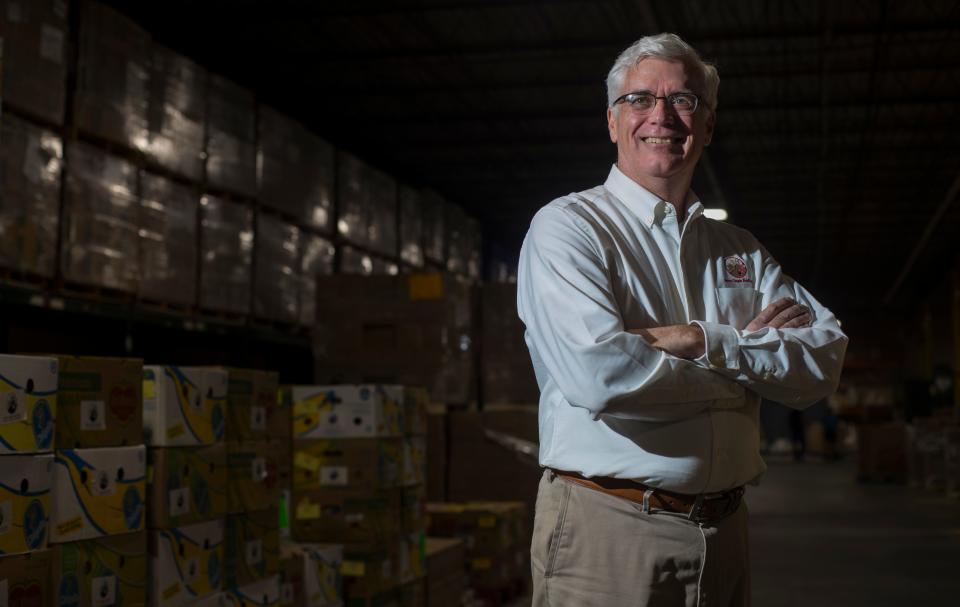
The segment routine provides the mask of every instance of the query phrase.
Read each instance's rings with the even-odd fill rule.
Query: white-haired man
[[[756,482],[766,468],[758,450],[758,409],[761,396],[801,409],[831,393],[837,386],[847,341],[833,314],[784,273],[768,252],[747,231],[702,216],[702,205],[689,187],[697,163],[714,130],[719,79],[716,69],[702,61],[695,50],[672,33],[640,39],[619,56],[609,74],[607,115],[610,139],[617,145],[617,160],[604,185],[556,199],[536,213],[524,242],[519,265],[518,308],[540,388],[540,462],[546,469],[539,485],[532,549],[535,607],[747,605],[749,601],[747,511],[742,499],[745,484]]]

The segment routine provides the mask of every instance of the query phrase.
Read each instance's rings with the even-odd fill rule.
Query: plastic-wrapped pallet
[[[145,149],[147,145],[147,86],[149,75],[149,38],[147,33],[130,20],[104,5],[92,1],[82,3],[77,85],[74,100],[74,122],[82,131],[136,149]]]
[[[300,124],[272,109],[261,106],[259,110],[258,172],[259,198],[262,204],[288,214],[309,226],[324,231],[331,230],[333,198],[333,147]]]
[[[66,80],[67,4],[64,0],[5,0],[5,10],[0,11],[0,37],[3,41],[3,56],[2,87],[4,104],[9,104],[44,120],[62,126],[64,117]]]
[[[18,271],[49,277],[53,276],[56,262],[55,256],[58,228],[60,177],[62,166],[62,143],[60,138],[50,131],[33,126],[8,114],[2,117],[2,131],[0,135],[0,265]]]
[[[295,322],[299,319],[298,311],[299,289],[300,282],[298,249],[300,232],[297,227],[271,215],[259,213],[257,219],[256,246],[256,270],[253,296],[254,314],[261,317],[282,321]]]
[[[160,166],[194,181],[201,181],[203,174],[205,95],[208,72],[189,59],[164,47],[153,45],[151,51],[151,74],[149,86],[148,120],[149,138],[147,153],[151,160]]]
[[[395,255],[397,245],[396,222],[396,182],[392,177],[367,165],[358,159],[348,154],[340,154],[338,174],[339,213],[338,232],[342,237],[350,242],[387,255]]]
[[[446,235],[444,217],[445,202],[436,192],[428,191],[422,195],[423,237],[425,259],[444,266],[445,258]]]
[[[216,74],[211,74],[207,94],[207,127],[208,131],[207,152],[207,182],[217,188],[248,196],[256,196],[256,152],[255,101],[252,92]]]
[[[446,234],[448,245],[446,267],[448,271],[460,274],[467,274],[467,268],[469,245],[467,235],[467,217],[459,206],[449,203],[444,208]]]
[[[66,183],[66,197],[64,217],[62,270],[67,280],[131,292],[135,292],[139,273],[137,249],[138,251],[139,206],[137,200],[137,170],[131,163],[85,143],[70,142],[67,147],[68,168]]]
[[[345,274],[376,275],[395,275],[399,273],[399,268],[398,264],[364,252],[352,247],[346,246],[341,246],[340,269],[340,273]]]
[[[321,275],[329,275],[333,273],[335,247],[331,242],[319,236],[301,233],[301,280],[299,304],[299,315],[301,324],[312,325],[316,322],[316,276]]]
[[[196,290],[197,212],[200,197],[193,189],[157,175],[144,173],[141,179],[140,218],[140,254],[141,270],[139,291],[141,296],[159,301],[190,305],[194,303]]]
[[[424,263],[423,245],[424,227],[423,205],[420,192],[407,186],[400,186],[399,191],[399,224],[400,256],[401,260],[418,268],[422,268]]]
[[[201,279],[200,306],[207,309],[245,314],[250,311],[251,268],[253,243],[253,211],[246,205],[206,194],[201,200]]]

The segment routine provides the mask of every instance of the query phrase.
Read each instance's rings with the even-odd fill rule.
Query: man
[[[837,385],[847,341],[832,313],[780,270],[779,265],[748,232],[705,217],[690,184],[697,162],[714,131],[719,76],[690,46],[671,33],[641,39],[621,54],[607,77],[609,138],[617,145],[617,161],[604,185],[554,200],[535,215],[522,248],[519,270],[518,305],[540,390],[540,463],[546,468],[539,489],[531,549],[536,607],[749,605],[747,511],[741,499],[744,485],[757,481],[766,468],[758,450],[758,409],[761,396],[801,409],[832,392]]]

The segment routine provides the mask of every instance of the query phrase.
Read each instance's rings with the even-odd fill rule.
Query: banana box
[[[352,600],[358,598],[370,599],[394,589],[399,583],[396,546],[394,542],[372,549],[358,549],[352,547],[345,549],[344,559],[341,565],[341,573],[345,596]]]
[[[169,529],[151,530],[149,534],[150,574],[149,600],[152,607],[174,607],[217,595],[222,588],[224,550],[224,521],[220,519]]]
[[[142,386],[143,364],[142,359],[59,356],[58,406],[55,439],[55,448],[94,448],[143,444],[142,401]]]
[[[403,489],[401,499],[401,529],[405,532],[412,532],[422,530],[427,528],[427,518],[425,509],[426,501],[426,493],[424,484],[419,486],[406,487]]]
[[[57,409],[58,359],[47,357],[0,355],[0,453],[32,453],[49,452],[53,447]]]
[[[152,528],[169,528],[223,517],[227,511],[227,490],[228,480],[226,444],[198,447],[171,447],[148,449],[148,526]]]
[[[267,510],[231,515],[226,519],[225,551],[225,584],[227,588],[245,586],[258,580],[276,575],[279,571],[280,550],[279,545],[278,512],[276,507]]]
[[[280,602],[281,607],[341,607],[343,603],[342,584],[340,573],[340,567],[343,560],[343,547],[339,545],[311,544],[286,544],[281,547]]]
[[[0,555],[6,555],[43,550],[47,547],[51,493],[53,481],[53,454],[35,455],[10,455],[0,456],[0,527]]]
[[[419,485],[425,483],[426,479],[426,436],[405,436],[403,440],[403,465],[402,484],[406,486]]]
[[[144,366],[143,379],[143,421],[146,444],[153,446],[189,446],[210,445],[224,440],[226,428],[225,416],[228,388],[228,375],[226,369],[210,367],[149,366]]]
[[[325,439],[299,440],[294,443],[293,467],[293,487],[306,489],[326,487],[365,489],[380,489],[400,486],[404,462],[403,454],[404,438],[379,438]]]
[[[134,533],[104,537],[55,545],[53,549],[53,586],[57,597],[55,605],[62,607],[139,607],[145,605],[147,600],[147,531],[139,531]]]
[[[0,556],[0,605],[7,607],[51,607],[55,604],[53,600],[53,590],[50,583],[52,554],[50,550],[43,550],[20,555]]]
[[[403,433],[406,435],[427,435],[427,412],[430,402],[429,392],[425,388],[419,387],[404,387],[403,391],[404,399],[403,423],[404,423]]]
[[[268,578],[228,590],[224,593],[227,599],[227,607],[279,607],[279,576],[275,575]]]
[[[402,427],[403,387],[386,385],[332,385],[328,386],[290,386],[290,398],[293,404],[293,438],[298,439],[333,438],[352,438],[401,436]]]
[[[373,493],[365,490],[327,488],[312,490],[294,490],[292,498],[292,536],[296,541],[347,544],[351,544],[361,547],[381,547],[392,541],[398,534],[400,527],[401,489],[388,489]]]
[[[54,459],[50,533],[50,542],[59,543],[133,532],[144,528],[145,516],[144,508],[146,493],[146,447],[137,446],[90,449],[72,449],[58,450]]]
[[[279,376],[277,372],[230,368],[226,370],[229,376],[227,398],[227,421],[226,436],[228,441],[266,440],[272,436],[279,438],[289,434],[289,426],[285,429],[271,426],[269,422],[280,419],[270,414],[278,407],[277,396]]]
[[[401,534],[398,544],[398,555],[397,559],[398,569],[398,579],[401,584],[408,583],[426,576],[426,532],[420,531],[418,532]]]
[[[262,510],[278,506],[280,500],[281,486],[281,474],[289,465],[284,456],[285,450],[283,441],[247,441],[240,443],[228,443],[227,447],[228,485],[228,513],[238,513]]]

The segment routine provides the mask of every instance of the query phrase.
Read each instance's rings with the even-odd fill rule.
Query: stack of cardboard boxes
[[[515,284],[503,283],[483,283],[481,290],[481,320],[482,324],[480,349],[481,357],[481,386],[484,404],[517,404],[536,405],[539,399],[539,391],[529,353],[524,337],[524,327],[516,312],[517,288]]]
[[[498,600],[503,597],[515,596],[524,591],[529,572],[526,504],[522,502],[479,502],[451,503],[428,503],[429,535],[437,537],[460,538],[465,544],[466,565],[470,586],[481,596]]]
[[[409,398],[411,415],[404,416],[406,398],[403,387],[378,385],[339,385],[335,386],[294,386],[287,389],[293,408],[294,452],[293,457],[292,536],[299,542],[341,545],[344,557],[340,568],[347,605],[422,604],[422,585],[418,581],[423,575],[423,520],[422,513],[424,465],[423,418],[414,413],[423,404],[424,396]]]
[[[466,573],[464,567],[466,560],[464,542],[458,538],[449,538],[427,537],[426,542],[426,601],[427,607],[445,607],[461,605],[463,596],[468,587]]]
[[[14,604],[19,596],[39,606],[53,604],[50,577],[51,551],[47,549],[52,478],[54,429],[57,406],[58,363],[57,359],[0,355],[0,488],[0,602]]]
[[[53,588],[57,598],[54,604],[106,605],[144,605],[147,599],[146,452],[143,442],[141,395],[143,361],[138,359],[59,356],[59,383],[50,525]]]
[[[150,448],[151,473],[149,514],[150,604],[155,607],[175,607],[208,598],[217,598],[224,583],[226,490],[225,412],[228,382],[227,373],[221,369],[201,367],[145,366],[143,372],[143,410],[145,437]]]

